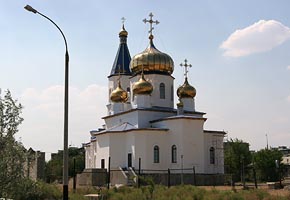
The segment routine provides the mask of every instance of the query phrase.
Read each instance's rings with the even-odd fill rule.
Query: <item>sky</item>
[[[200,0],[167,1],[141,0],[106,1],[92,0],[52,0],[48,1],[30,0],[0,0],[0,86],[2,93],[9,88],[14,98],[24,105],[22,116],[24,120],[16,137],[25,147],[50,153],[63,148],[63,102],[64,66],[64,42],[58,30],[47,19],[22,9],[27,3],[56,22],[63,31],[67,39],[70,57],[69,133],[69,145],[80,146],[90,139],[89,131],[102,126],[104,122],[101,118],[106,116],[106,105],[108,101],[108,77],[119,45],[118,34],[122,25],[121,17],[126,17],[125,27],[128,32],[128,46],[132,57],[145,49],[148,43],[148,25],[141,22],[152,11],[155,20],[161,21],[153,30],[155,47],[173,57],[174,65],[175,89],[183,83],[183,69],[178,65],[186,58],[192,66],[189,70],[189,82],[197,89],[196,102],[196,110],[207,113],[204,128],[210,130],[223,130],[227,132],[227,138],[237,138],[250,143],[250,148],[254,150],[264,149],[267,143],[266,134],[270,146],[290,146],[290,16],[289,11],[290,1],[286,0],[273,1],[257,0],[245,0],[241,1],[223,0],[218,1]]]

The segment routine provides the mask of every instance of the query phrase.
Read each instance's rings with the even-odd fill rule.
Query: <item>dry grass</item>
[[[265,184],[263,185],[259,185],[258,188],[268,193],[273,196],[278,196],[287,197],[289,196],[290,198],[290,191],[285,189],[269,189],[267,185]],[[215,189],[215,190],[222,191],[229,191],[234,189],[230,186],[198,186],[198,188],[202,188],[208,191]],[[235,190],[238,192],[243,190],[243,186],[234,186]],[[254,187],[250,187],[250,190],[254,189]]]
[[[167,187],[158,185],[152,186],[145,186],[140,188],[124,187],[116,188],[112,188],[108,191],[106,188],[102,188],[102,191],[95,188],[78,188],[75,194],[70,190],[70,199],[75,200],[79,200],[86,199],[83,194],[96,193],[100,193],[108,199],[106,200],[142,200],[142,199],[146,200],[150,199],[159,200],[226,200],[233,200],[231,199],[243,200],[290,200],[290,191],[283,189],[268,189],[267,185],[259,185],[258,190],[251,187],[247,190],[243,190],[243,186],[235,186],[234,191],[231,186],[198,186],[196,187],[187,185],[181,186],[173,186],[168,189]]]

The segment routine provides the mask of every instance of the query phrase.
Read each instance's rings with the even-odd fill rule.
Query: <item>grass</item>
[[[273,194],[273,190],[258,189],[246,190],[236,189],[238,190],[231,190],[231,187],[226,188],[212,187],[197,187],[188,185],[173,186],[169,188],[159,185],[154,185],[143,186],[139,188],[128,187],[124,186],[117,188],[112,188],[108,190],[105,188],[96,188],[90,187],[77,189],[75,193],[72,191],[69,192],[69,200],[87,200],[89,199],[83,195],[88,194],[101,194],[103,198],[99,198],[105,200],[290,200],[290,192],[283,190],[279,193],[279,190],[275,190]],[[51,185],[47,184],[42,186],[42,189],[45,190],[45,193],[51,193],[54,195],[47,195],[51,198],[48,199],[62,199],[59,195],[61,192],[61,188]]]
[[[140,188],[122,187],[103,191],[104,196],[106,196],[108,200],[152,200],[150,199],[159,200],[285,200],[289,199],[290,195],[289,192],[287,196],[272,195],[265,190],[260,189],[252,190],[240,190],[236,191],[228,190],[218,190],[214,188],[210,190],[205,189],[188,185],[180,186],[176,186],[168,188],[164,186],[155,185],[154,190],[152,190],[151,186],[145,186]]]

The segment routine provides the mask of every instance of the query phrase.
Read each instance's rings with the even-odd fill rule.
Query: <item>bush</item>
[[[56,185],[51,184],[47,184],[39,181],[39,182],[32,181],[31,179],[25,178],[18,184],[18,185],[14,192],[12,196],[13,199],[18,200],[28,199],[30,200],[49,199],[56,199],[54,200],[60,199],[62,195],[60,190],[58,189]]]

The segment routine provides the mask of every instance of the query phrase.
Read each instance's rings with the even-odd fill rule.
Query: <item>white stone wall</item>
[[[89,144],[88,143],[85,147],[85,167],[86,169],[91,168],[93,168],[92,154],[91,151],[92,153],[91,149],[91,145]]]
[[[126,151],[127,146],[126,142],[127,138],[127,133],[125,132],[121,133],[121,132],[119,133],[110,133],[109,135],[111,148],[110,150],[111,164],[111,168],[115,169],[116,168],[121,167],[125,167],[127,162]]]
[[[99,135],[97,136],[96,145],[97,149],[96,150],[96,155],[95,159],[94,168],[101,168],[101,160],[104,159],[105,159],[105,168],[107,168],[108,164],[108,160],[110,152],[110,138],[109,134],[102,134],[104,135]]]
[[[224,156],[223,143],[224,135],[222,134],[208,133],[204,133],[205,137],[204,145],[205,157],[205,173],[224,173]],[[215,162],[214,164],[210,164],[210,149],[212,146],[215,150]]]
[[[203,126],[204,120],[196,120],[181,118],[182,119],[167,120],[155,123],[155,126],[166,127],[170,129],[166,137],[168,138],[167,142],[165,159],[167,160],[167,168],[181,168],[181,155],[183,155],[183,168],[188,168],[192,169],[194,165],[197,173],[204,173],[204,152],[203,143],[204,139],[203,134]],[[177,149],[177,163],[171,163],[171,149],[172,145],[176,145]]]
[[[128,153],[132,153],[132,166],[138,169],[139,167],[139,158],[141,158],[141,169],[147,169],[156,170],[172,168],[181,169],[183,161],[183,169],[190,169],[194,166],[197,173],[223,173],[223,158],[223,134],[204,133],[203,128],[204,120],[200,119],[193,119],[179,118],[181,119],[166,120],[154,123],[154,126],[165,127],[169,129],[168,131],[154,130],[135,130],[127,132],[123,132],[109,133],[97,136],[96,147],[97,147],[96,151],[92,151],[93,145],[86,147],[86,168],[101,168],[101,159],[105,159],[105,168],[107,168],[109,155],[111,158],[111,168],[114,169],[120,167],[128,167]],[[177,163],[171,163],[171,149],[172,145],[176,145],[177,149]],[[215,164],[210,164],[209,150],[211,146],[215,148]],[[154,146],[159,145],[159,163],[154,163]],[[183,159],[181,161],[181,155],[183,155]],[[95,159],[91,159],[96,155]]]
[[[151,127],[150,121],[153,120],[171,116],[175,113],[169,112],[160,112],[141,110],[136,110],[132,112],[124,113],[124,114],[111,117],[105,119],[105,124],[106,122],[107,129],[109,129],[116,126],[116,125],[121,124],[125,122],[127,122],[131,124],[136,127],[141,128],[146,128]]]
[[[183,107],[184,111],[195,111],[195,102],[194,98],[182,98],[181,100],[183,104]]]

